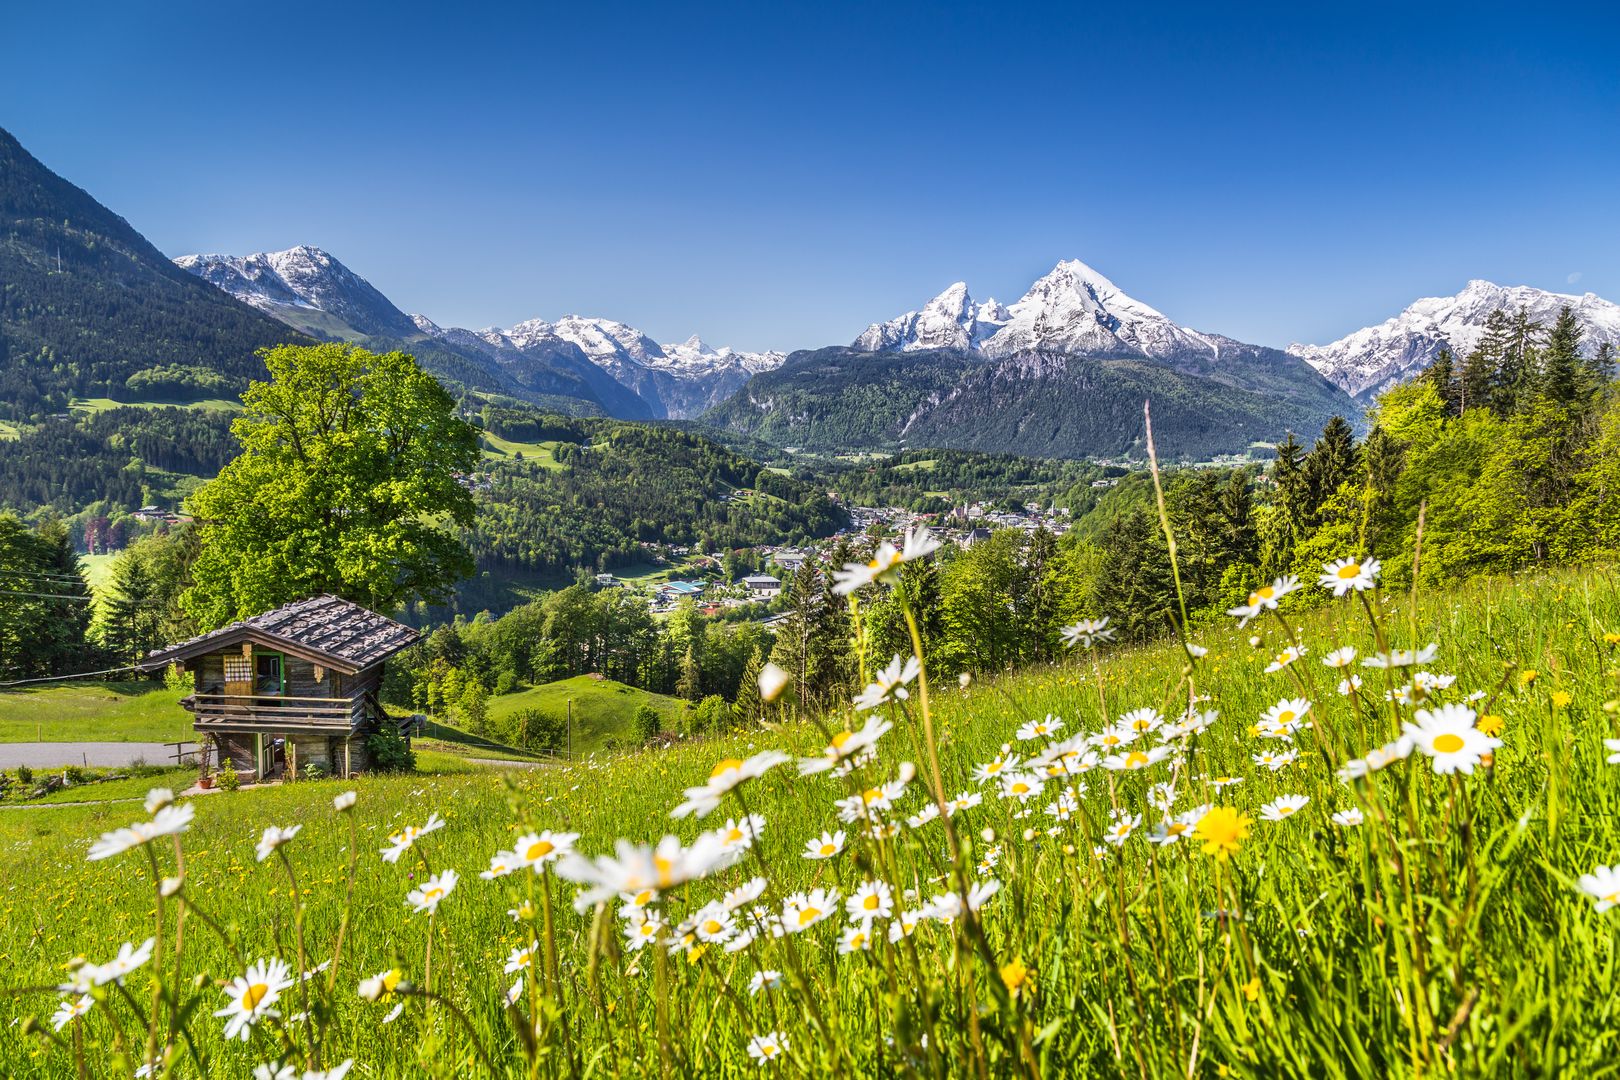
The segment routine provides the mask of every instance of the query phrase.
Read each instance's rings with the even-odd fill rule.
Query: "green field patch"
[[[83,413],[95,413],[121,408],[156,408],[171,407],[195,410],[211,410],[233,412],[241,411],[241,401],[233,399],[216,398],[188,401],[143,400],[121,401],[105,397],[90,398],[75,398],[69,406],[73,411]]]
[[[180,694],[158,682],[144,681],[111,682],[86,680],[0,690],[0,742],[170,742],[195,740],[191,715],[178,705]]]
[[[558,718],[566,717],[572,701],[574,757],[601,750],[612,739],[622,746],[635,742],[634,721],[636,712],[644,704],[652,706],[663,717],[665,730],[672,730],[688,706],[682,700],[628,686],[610,679],[582,675],[511,694],[494,697],[488,702],[489,720],[497,725],[521,710],[534,709]]]
[[[904,473],[930,471],[935,470],[937,463],[937,459],[924,459],[916,461],[899,464],[893,467],[894,471]]]
[[[18,439],[21,435],[21,428],[16,424],[6,421],[0,421],[0,441],[9,441]]]
[[[483,457],[492,460],[517,460],[520,456],[523,461],[538,464],[549,469],[560,470],[564,467],[555,459],[554,450],[560,443],[556,440],[537,442],[523,442],[506,439],[486,431],[480,434]]]

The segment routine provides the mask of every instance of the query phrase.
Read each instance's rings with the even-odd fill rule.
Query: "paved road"
[[[22,764],[34,769],[68,765],[85,765],[103,767],[125,767],[139,760],[156,765],[173,764],[173,748],[160,743],[126,742],[33,742],[29,743],[0,743],[0,768],[14,768]]]

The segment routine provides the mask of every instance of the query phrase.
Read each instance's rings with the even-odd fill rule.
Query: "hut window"
[[[252,659],[240,657],[226,656],[224,660],[224,677],[227,682],[248,682],[254,679],[254,663]]]

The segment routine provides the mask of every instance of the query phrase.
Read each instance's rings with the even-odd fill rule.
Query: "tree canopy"
[[[457,530],[472,526],[474,502],[464,482],[479,456],[475,430],[456,416],[453,398],[406,353],[374,354],[347,344],[283,346],[261,352],[271,380],[254,382],[243,396],[245,411],[231,426],[242,452],[190,499],[189,508],[198,520],[202,545],[183,604],[197,624],[206,629],[312,594],[329,592],[385,612],[413,599],[441,600],[474,564]]]

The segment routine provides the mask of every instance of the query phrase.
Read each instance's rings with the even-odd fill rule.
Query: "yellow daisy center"
[[[882,793],[881,789],[871,788],[863,792],[862,797],[864,803],[869,804],[882,797]]]
[[[830,856],[836,852],[836,846],[830,843],[823,843],[820,848],[820,853],[825,856]]]
[[[1276,721],[1280,724],[1286,724],[1294,721],[1296,717],[1296,713],[1292,710],[1280,710],[1276,717]]]
[[[542,839],[535,842],[528,847],[525,854],[526,859],[530,861],[536,861],[550,854],[555,850],[554,846],[550,841]]]
[[[846,730],[836,733],[832,738],[831,745],[836,749],[841,749],[848,740],[852,737],[853,733]]]
[[[816,908],[807,906],[801,909],[798,916],[798,923],[801,927],[809,925],[819,918],[821,914],[820,910]]]
[[[719,933],[723,928],[722,924],[712,918],[705,921],[703,928],[705,933],[712,935]]]
[[[711,772],[711,779],[715,778],[728,771],[740,769],[743,763],[740,759],[732,758],[724,758],[716,764]]]
[[[1148,758],[1146,754],[1139,751],[1133,751],[1126,756],[1126,765],[1132,768],[1139,767],[1148,763]]]
[[[1250,603],[1252,604],[1261,600],[1268,600],[1273,597],[1275,590],[1273,586],[1268,585],[1256,590],[1250,594]]]
[[[1362,566],[1358,563],[1349,563],[1342,567],[1336,572],[1339,579],[1344,580],[1352,579],[1359,576],[1362,572]]]
[[[667,858],[656,855],[653,859],[658,882],[662,886],[668,886],[673,881],[673,862]]]
[[[442,898],[444,894],[444,890],[439,887],[435,886],[424,889],[423,895],[425,900],[434,900]]]
[[[778,1047],[773,1043],[764,1043],[760,1049],[762,1054],[766,1057],[774,1057],[778,1051]]]
[[[241,996],[241,1006],[246,1011],[253,1011],[269,992],[268,984],[263,983],[254,983],[248,987]]]
[[[1464,739],[1457,734],[1448,732],[1437,736],[1433,742],[1434,749],[1440,753],[1454,753],[1461,750],[1465,745]]]
[[[865,897],[863,901],[863,905],[864,909],[869,911],[878,909],[880,905],[878,895],[872,894]]]
[[[392,969],[382,978],[382,983],[386,992],[393,992],[402,979],[402,972],[398,969]]]

